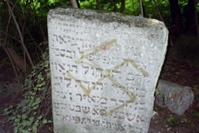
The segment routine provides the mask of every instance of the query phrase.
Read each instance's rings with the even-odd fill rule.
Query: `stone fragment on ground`
[[[164,80],[159,80],[157,87],[156,100],[156,104],[160,106],[164,106],[164,105],[172,112],[178,115],[183,115],[184,113],[189,107],[192,103],[194,99],[194,95],[192,91],[191,87],[178,85],[174,83],[169,82]]]

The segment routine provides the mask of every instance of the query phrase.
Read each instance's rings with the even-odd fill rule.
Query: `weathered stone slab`
[[[52,100],[53,110],[54,132],[57,133],[141,133],[147,133],[149,125],[153,112],[154,96],[154,92],[157,81],[164,59],[167,44],[168,32],[163,23],[156,20],[141,18],[143,17],[135,17],[112,13],[107,13],[88,10],[72,9],[54,9],[49,12],[48,19],[49,46],[50,52],[50,58],[52,82]]]
[[[158,104],[158,101],[164,101],[163,104],[164,104],[168,107],[170,111],[178,115],[183,115],[184,113],[189,107],[193,102],[194,98],[194,95],[192,91],[191,87],[178,85],[174,83],[169,82],[164,80],[159,80],[157,87],[157,89],[163,97],[156,98]]]

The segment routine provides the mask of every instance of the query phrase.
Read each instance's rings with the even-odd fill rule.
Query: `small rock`
[[[155,96],[155,104],[161,107],[165,107],[164,98],[163,94],[162,94],[158,91],[156,91]]]
[[[191,88],[186,86],[181,86],[174,83],[169,82],[164,80],[159,80],[157,87],[157,90],[162,94],[164,98],[164,102],[165,106],[169,108],[170,111],[178,115],[183,115],[183,114],[189,107],[192,103],[194,99],[194,95]]]

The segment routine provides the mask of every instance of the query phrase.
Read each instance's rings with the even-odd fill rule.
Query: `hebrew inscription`
[[[156,84],[163,62],[166,50],[167,38],[167,31],[163,24],[155,20],[150,20],[142,18],[137,18],[118,14],[100,13],[88,10],[66,9],[57,9],[49,11],[48,22],[49,44],[52,84],[52,99],[53,111],[54,133],[87,133],[91,132],[98,133],[119,133],[123,132],[136,133],[147,133],[153,111],[154,93]]]

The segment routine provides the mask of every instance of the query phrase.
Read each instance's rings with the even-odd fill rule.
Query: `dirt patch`
[[[161,73],[160,78],[180,85],[193,87],[192,88],[195,96],[194,97],[194,101],[190,108],[181,116],[178,116],[172,113],[165,107],[160,107],[157,105],[155,105],[154,109],[157,113],[152,119],[150,126],[150,128],[149,133],[199,133],[199,126],[198,128],[199,122],[199,98],[198,94],[199,90],[199,68],[197,68],[188,63],[183,62],[176,59],[172,57],[167,57],[163,69]]]

